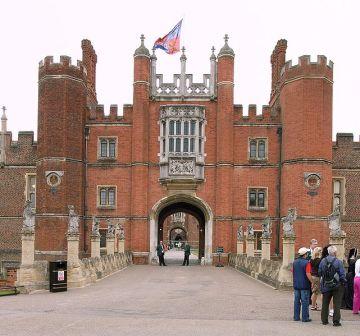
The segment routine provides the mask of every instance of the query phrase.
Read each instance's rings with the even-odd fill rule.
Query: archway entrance
[[[192,243],[192,252],[196,251],[197,261],[204,257],[206,264],[212,264],[212,234],[213,218],[211,208],[202,200],[195,196],[185,194],[181,195],[172,195],[162,199],[155,204],[150,215],[150,262],[156,261],[156,247],[160,241],[167,243],[170,248],[174,248],[172,240],[180,242],[189,241],[190,247]],[[179,217],[184,216],[195,223],[197,232],[195,239],[196,243],[190,241],[189,231],[190,225],[186,226],[179,225],[175,219],[175,225],[167,227],[167,220],[177,216]],[[164,231],[164,223],[166,229]]]

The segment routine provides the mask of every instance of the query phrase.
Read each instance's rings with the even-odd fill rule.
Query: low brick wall
[[[248,257],[245,255],[233,254],[229,254],[229,266],[233,267],[238,270],[271,286],[278,289],[291,289],[291,283],[282,281],[280,273],[283,271],[281,261],[268,260],[262,259],[259,257]]]

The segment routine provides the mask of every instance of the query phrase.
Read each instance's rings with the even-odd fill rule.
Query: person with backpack
[[[321,277],[321,291],[323,295],[322,300],[321,318],[323,326],[328,324],[329,306],[331,299],[333,298],[334,311],[333,320],[333,326],[341,326],[340,320],[341,318],[340,310],[341,306],[344,288],[344,284],[346,283],[346,279],[344,267],[342,261],[336,258],[337,248],[334,246],[329,246],[327,250],[329,255],[322,260],[319,266],[319,274]]]

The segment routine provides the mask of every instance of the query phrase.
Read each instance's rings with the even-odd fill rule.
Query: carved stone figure
[[[92,219],[92,234],[93,236],[97,236],[101,235],[99,234],[99,230],[100,222],[98,218],[95,217],[97,216],[93,216]]]
[[[252,224],[248,224],[247,229],[247,237],[252,239],[253,237],[254,239],[254,229]]]
[[[31,201],[27,200],[25,204],[23,214],[23,219],[24,217],[22,229],[23,233],[34,233],[35,229],[35,213],[31,206]]]
[[[122,240],[126,239],[125,238],[125,230],[123,226],[124,225],[118,224],[119,235],[119,239]]]
[[[283,227],[283,236],[286,237],[295,237],[295,234],[293,224],[295,221],[297,217],[297,215],[296,208],[291,208],[287,210],[289,211],[288,212],[287,216],[282,218],[281,220]]]
[[[110,219],[105,220],[107,221],[107,236],[114,237],[115,233],[115,227],[113,223],[112,224]]]
[[[240,224],[237,230],[237,241],[242,241],[243,239],[243,226],[241,225]]]
[[[340,207],[341,206],[337,205],[334,210],[332,214],[329,216],[328,217],[328,221],[330,232],[330,236],[334,237],[338,237],[343,235],[343,231],[341,229],[341,220]]]
[[[268,216],[267,216],[262,224],[262,238],[270,238],[271,236],[272,231],[271,228],[271,218]]]
[[[74,206],[73,205],[69,205],[68,207],[69,211],[68,229],[68,233],[73,234],[78,234],[79,232],[79,217],[75,212]]]

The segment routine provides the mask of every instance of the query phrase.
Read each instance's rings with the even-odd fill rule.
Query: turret
[[[38,128],[37,173],[37,200],[36,205],[37,221],[36,250],[46,251],[64,251],[66,246],[65,235],[67,231],[67,223],[68,205],[73,205],[77,214],[81,216],[80,230],[83,235],[84,189],[84,160],[85,156],[84,147],[84,133],[87,99],[87,78],[86,69],[79,60],[76,65],[71,65],[71,58],[67,56],[60,56],[60,63],[53,63],[53,57],[48,56],[39,66]]]
[[[232,193],[228,190],[232,190],[233,182],[232,176],[233,172],[232,166],[233,162],[233,118],[234,106],[233,102],[234,98],[234,59],[235,55],[233,50],[228,44],[228,36],[225,34],[225,44],[220,50],[217,59],[217,110],[216,114],[217,142],[216,161],[218,166],[216,170],[216,188],[217,192],[216,199],[216,215],[224,218],[232,216]],[[218,238],[216,246],[223,246],[226,252],[231,252],[232,248],[232,241],[228,238],[232,236],[232,221],[221,220],[217,222],[216,230],[218,230],[216,234]]]
[[[285,63],[286,58],[287,40],[283,39],[279,39],[275,47],[271,56],[271,64],[272,72],[271,85],[271,89],[270,102],[273,98],[277,98],[276,97],[279,92],[279,87],[280,73]],[[269,104],[272,105],[271,103]]]
[[[332,195],[332,102],[333,68],[332,62],[327,63],[326,56],[318,56],[317,61],[312,63],[309,56],[300,56],[298,65],[292,66],[291,61],[286,63],[280,72],[279,87],[282,125],[283,129],[282,136],[281,216],[284,216],[289,208],[297,208],[298,218],[296,230],[299,246],[306,246],[311,238],[317,238],[320,244],[326,244],[328,235],[327,221],[323,219],[330,214],[332,209],[331,199]]]
[[[132,165],[131,213],[134,219],[132,223],[132,232],[136,238],[132,239],[132,243],[131,250],[137,252],[146,251],[148,248],[148,224],[145,218],[148,216],[147,193],[143,191],[143,187],[148,185],[148,165],[149,127],[149,109],[150,87],[150,54],[144,43],[145,37],[141,34],[141,45],[135,50],[134,57],[134,72],[133,95],[132,143],[132,162],[136,164]]]
[[[84,39],[81,44],[82,50],[82,62],[84,66],[87,71],[87,78],[88,100],[88,105],[93,106],[97,105],[96,82],[96,72],[97,56],[93,47],[90,40]]]
[[[5,111],[6,111],[6,107],[4,106],[3,105],[2,110],[1,125],[0,144],[0,165],[4,164],[6,160],[5,155],[5,135],[7,131],[7,119]]]
[[[235,55],[233,49],[228,46],[228,35],[226,34],[224,38],[225,42],[218,55],[217,74],[217,96],[218,105],[217,119],[218,135],[217,149],[217,161],[220,162],[229,163],[233,161],[233,112],[234,90],[234,59]]]

